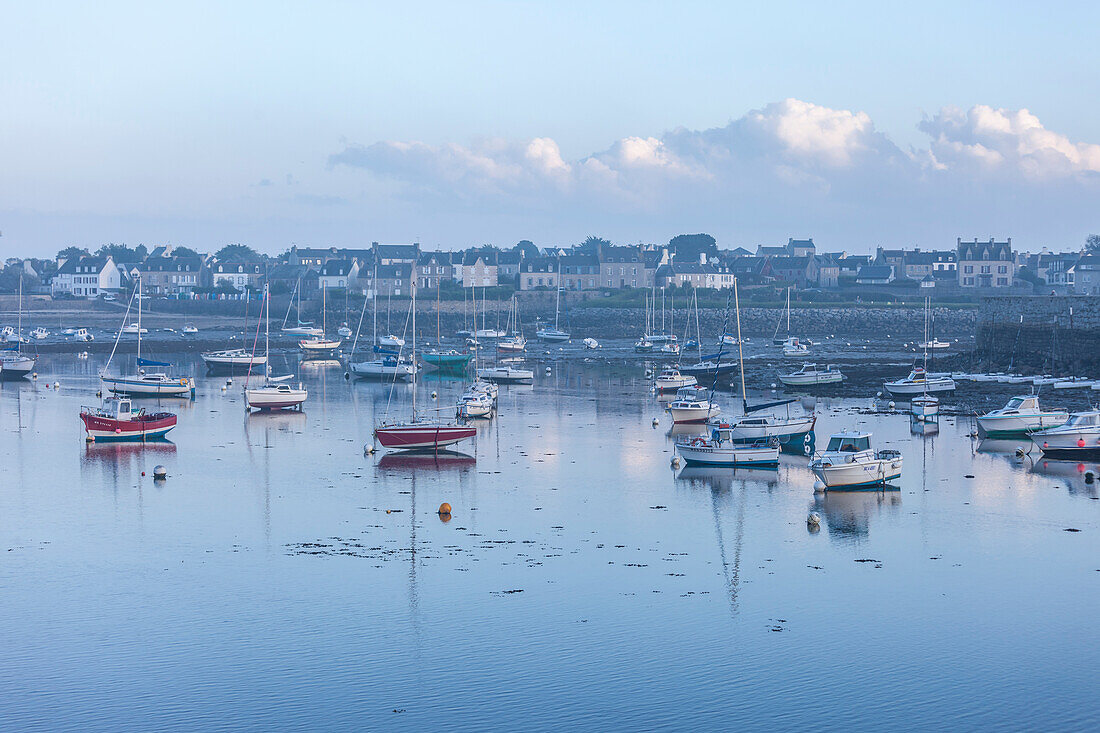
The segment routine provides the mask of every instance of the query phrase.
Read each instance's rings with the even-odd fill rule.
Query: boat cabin
[[[871,449],[870,441],[871,435],[868,433],[848,432],[834,434],[831,437],[825,452],[854,453]]]
[[[1039,412],[1038,397],[1029,395],[1029,396],[1012,397],[1005,406],[999,413],[1005,415],[1016,414],[1023,412],[1030,413]]]
[[[1100,426],[1100,411],[1088,411],[1086,412],[1072,413],[1064,428],[1083,428]]]

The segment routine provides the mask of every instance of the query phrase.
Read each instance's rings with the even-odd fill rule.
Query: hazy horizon
[[[4,255],[49,256],[66,246],[175,244],[208,252],[237,241],[272,255],[296,245],[362,247],[372,242],[420,242],[427,249],[455,249],[484,244],[570,245],[596,234],[619,244],[664,243],[677,234],[707,232],[725,249],[813,237],[820,250],[870,253],[878,246],[943,249],[963,239],[1011,238],[1020,249],[1076,249],[1100,226],[1095,208],[1100,195],[1100,52],[1090,33],[1100,8],[1070,2],[1042,14],[992,3],[931,3],[915,18],[905,9],[858,3],[758,8],[613,2],[598,5],[487,3],[465,8],[438,2],[398,9],[337,2],[308,7],[203,3],[176,8],[139,4],[14,6],[7,10],[13,32],[0,50],[0,96],[7,111],[0,119],[0,250]]]

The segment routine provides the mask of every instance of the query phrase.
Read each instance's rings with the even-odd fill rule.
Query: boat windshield
[[[870,441],[869,437],[863,436],[859,437],[839,436],[833,436],[830,440],[827,450],[834,452],[856,452],[870,449]]]
[[[1067,427],[1075,426],[1078,427],[1082,427],[1100,425],[1100,414],[1079,414],[1071,416],[1069,420],[1066,424]]]
[[[1024,398],[1014,398],[1009,401],[1004,409],[1009,410],[1019,410],[1024,403]]]

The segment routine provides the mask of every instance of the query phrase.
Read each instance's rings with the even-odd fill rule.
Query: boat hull
[[[374,438],[385,448],[401,450],[436,450],[476,436],[476,428],[468,426],[453,426],[425,424],[409,425],[385,426],[374,429]]]
[[[104,387],[113,394],[127,395],[133,397],[162,397],[166,396],[179,397],[194,397],[195,389],[194,382],[187,378],[180,378],[167,381],[149,381],[138,378],[118,378],[100,377]]]
[[[305,390],[298,390],[292,389],[285,391],[273,390],[261,388],[257,389],[245,389],[245,396],[247,403],[250,408],[262,411],[278,410],[292,408],[300,408],[307,398],[309,393]]]
[[[709,408],[679,408],[670,406],[669,411],[674,424],[695,424],[704,423],[709,419],[715,417],[720,413],[720,409],[716,405]]]
[[[267,357],[263,356],[239,356],[227,357],[205,354],[201,355],[208,371],[212,374],[230,374],[247,373],[254,369],[262,370],[267,363]]]
[[[7,380],[12,380],[21,379],[25,377],[34,370],[36,360],[32,357],[18,356],[18,357],[0,360],[0,379]]]
[[[978,425],[984,435],[988,437],[1007,437],[1027,435],[1034,432],[1060,426],[1068,421],[1068,413],[1044,413],[1036,415],[986,416],[977,418]]]
[[[688,465],[747,466],[774,466],[778,465],[779,448],[775,446],[761,446],[727,443],[717,444],[704,438],[695,438],[688,441],[679,441],[676,445],[677,451]]]
[[[801,375],[790,374],[786,375],[779,375],[779,380],[784,384],[788,386],[813,386],[843,382],[844,376],[838,372],[833,374]]]
[[[84,413],[80,414],[87,436],[96,442],[107,441],[142,440],[161,438],[177,425],[177,416],[169,413],[161,413],[129,420],[121,420]]]
[[[955,382],[950,379],[931,379],[918,382],[901,381],[884,383],[884,390],[896,397],[911,397],[925,393],[934,394],[950,392],[954,391],[956,387]]]
[[[358,378],[379,380],[394,379],[408,380],[414,375],[414,367],[408,364],[386,365],[372,362],[354,363],[349,365],[349,371]]]
[[[902,470],[902,461],[900,457],[892,459],[876,459],[872,461],[847,463],[828,466],[815,462],[810,468],[827,490],[870,490],[883,487],[889,482],[900,478]]]
[[[1074,432],[1057,433],[1041,432],[1032,434],[1031,439],[1042,451],[1044,455],[1066,458],[1087,458],[1100,457],[1100,431],[1072,431]]]

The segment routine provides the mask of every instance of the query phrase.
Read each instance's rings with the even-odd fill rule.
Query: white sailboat
[[[138,273],[134,293],[127,308],[127,315],[134,300],[137,299],[137,355],[136,360],[138,371],[133,375],[109,376],[107,372],[117,348],[123,329],[118,332],[111,354],[100,375],[104,388],[112,393],[138,397],[167,396],[195,398],[195,384],[192,378],[172,376],[164,372],[146,372],[143,367],[169,367],[169,363],[150,360],[141,358],[141,336],[144,331],[141,326],[142,316],[141,278]]]
[[[927,393],[928,377],[924,381],[924,390],[920,396],[913,397],[910,402],[910,412],[917,421],[926,421],[938,415],[939,409],[939,399]],[[927,373],[928,348],[931,343],[928,332],[929,322],[930,298],[926,298],[924,319],[923,364],[923,369]]]
[[[305,354],[305,358],[324,358],[329,357],[342,345],[342,339],[327,339],[325,335],[327,328],[327,287],[322,286],[322,293],[323,297],[322,318],[323,323],[320,335],[313,338],[300,340],[299,346]]]
[[[290,408],[300,409],[308,396],[308,391],[299,383],[296,388],[287,383],[294,375],[287,375],[274,378],[269,375],[270,367],[265,365],[263,382],[260,386],[250,387],[251,374],[245,379],[244,394],[247,406],[251,409],[266,411]],[[265,362],[269,359],[270,345],[270,295],[268,287],[265,285],[262,313],[265,317]]]
[[[301,321],[301,277],[299,277],[291,294],[290,300],[281,330],[283,333],[320,337],[324,336],[323,330],[313,327],[312,323]],[[290,312],[295,307],[295,295],[297,296],[296,326],[288,326]]]
[[[249,371],[253,369],[265,369],[268,362],[267,355],[256,355],[254,350],[248,350],[244,348],[232,348],[205,352],[200,354],[210,374],[231,374]],[[242,335],[247,336],[248,297],[246,292],[244,323],[242,330]],[[257,323],[257,340],[260,323],[259,317]],[[184,333],[188,332],[185,326]]]
[[[13,348],[0,351],[0,379],[20,379],[33,372],[37,362],[37,357],[22,353],[22,344],[24,340],[22,334],[22,278],[20,274],[19,281],[18,314],[17,329],[12,340],[17,345]]]
[[[536,337],[540,340],[546,342],[563,342],[568,341],[571,337],[569,333],[561,330],[559,327],[560,307],[560,294],[562,290],[560,280],[560,261],[559,259],[558,272],[559,279],[557,283],[555,306],[555,318],[553,327],[544,327],[537,330]]]
[[[348,360],[348,372],[361,379],[386,380],[407,380],[414,377],[418,369],[416,364],[404,361],[400,357],[400,348],[404,345],[405,341],[396,337],[388,337],[400,342],[397,353],[391,353],[381,344],[377,334],[377,266],[372,295],[373,349],[379,358],[355,362],[355,354],[365,312],[365,306],[362,312]]]
[[[518,316],[518,304],[514,294],[508,320],[505,331],[497,342],[497,351],[504,353],[520,353],[526,350],[527,340],[523,335]]]
[[[785,310],[786,324],[786,336],[780,336],[779,331],[784,321],[782,315],[773,335],[773,345],[785,346],[790,337],[790,286],[786,291],[786,306]]]

